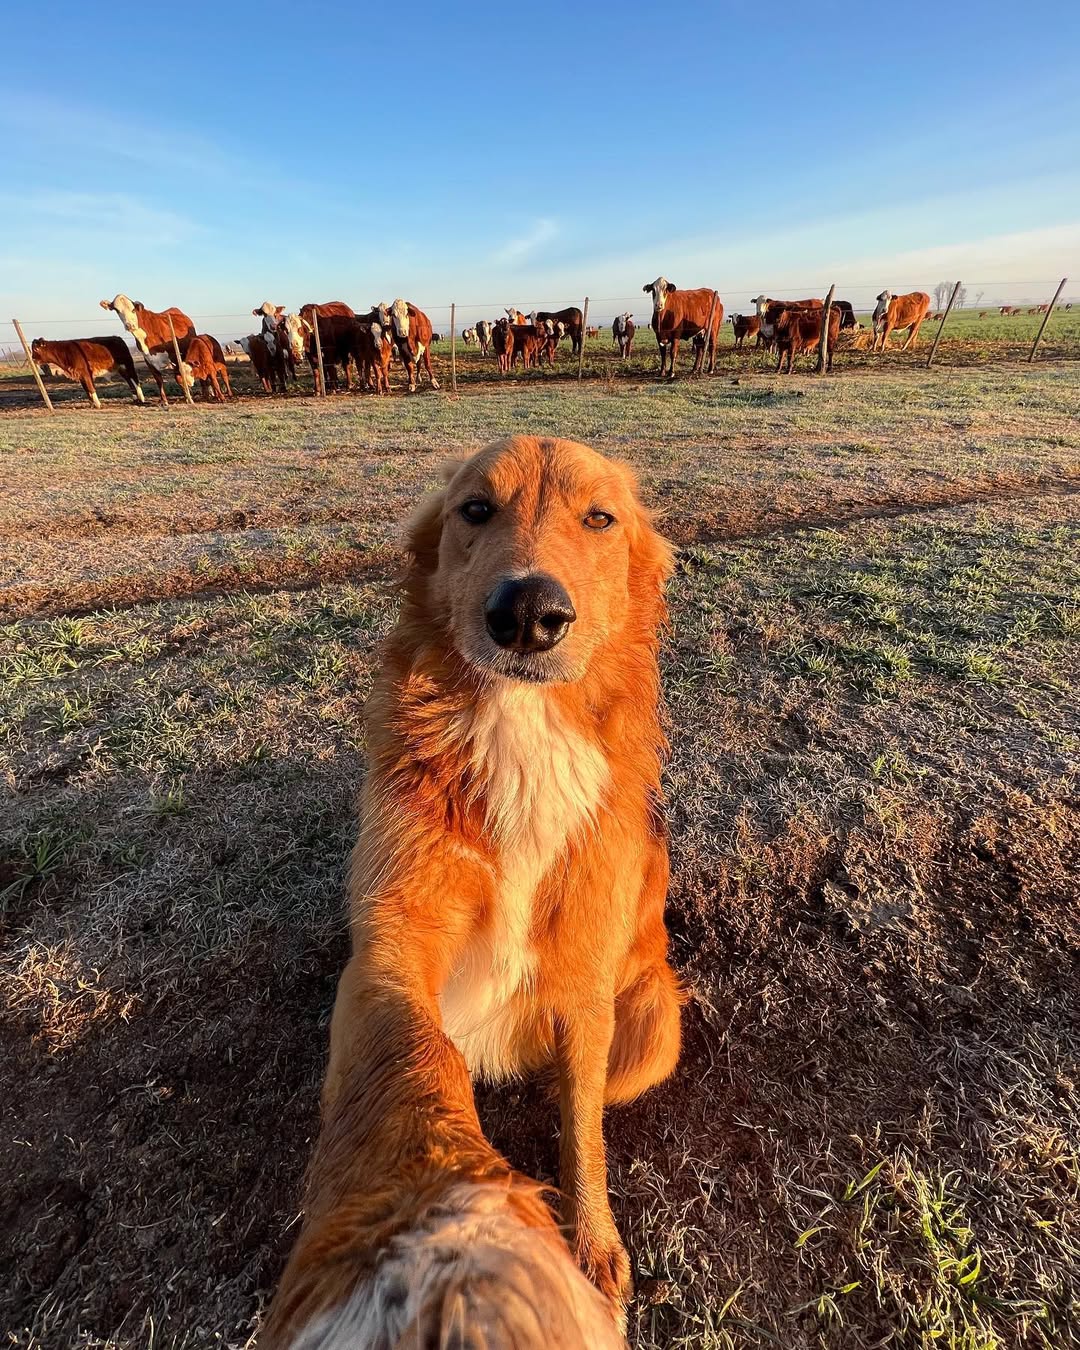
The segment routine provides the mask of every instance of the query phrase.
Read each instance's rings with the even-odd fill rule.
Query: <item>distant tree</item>
[[[957,308],[962,308],[965,306],[967,294],[967,288],[963,286],[960,286],[957,292],[955,304]]]
[[[935,310],[939,310],[943,309],[947,301],[952,288],[952,283],[946,281],[938,282],[934,289],[934,306]]]
[[[985,294],[985,290],[980,290],[976,292],[975,303],[975,308],[980,308]]]

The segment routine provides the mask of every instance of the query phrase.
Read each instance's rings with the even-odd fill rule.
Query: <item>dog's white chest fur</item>
[[[499,860],[499,880],[494,911],[465,954],[440,998],[445,1030],[464,1055],[471,1071],[498,1078],[514,1071],[516,1030],[510,1004],[515,994],[532,979],[536,962],[531,940],[534,895],[540,882],[563,855],[567,843],[594,820],[608,779],[607,763],[598,746],[571,726],[544,689],[506,683],[490,691],[471,714],[467,733],[476,775],[486,785],[487,826]]]

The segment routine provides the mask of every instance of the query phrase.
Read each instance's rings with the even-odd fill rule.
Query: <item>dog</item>
[[[439,1033],[374,987],[361,994],[354,987],[349,1014],[356,1026],[345,1076],[323,1123],[308,1180],[305,1223],[258,1338],[259,1350],[375,1350],[420,1346],[513,1347],[517,1350],[627,1350],[602,1296],[578,1269],[536,1183],[512,1171],[481,1134],[465,1060]]]
[[[608,1202],[602,1120],[604,1104],[629,1101],[671,1074],[679,1056],[682,992],[668,960],[664,911],[669,865],[659,777],[666,744],[660,724],[658,650],[673,555],[641,504],[630,468],[571,441],[514,435],[446,468],[443,488],[424,501],[409,526],[402,607],[366,709],[369,764],[349,882],[352,948],[333,1014],[322,1110],[332,1118],[349,1086],[368,1001],[376,992],[425,1041],[424,1064],[433,1075],[453,1073],[459,1052],[472,1076],[496,1080],[548,1069],[559,1087],[562,1214],[579,1264],[608,1300],[620,1327],[631,1291],[630,1266]]]

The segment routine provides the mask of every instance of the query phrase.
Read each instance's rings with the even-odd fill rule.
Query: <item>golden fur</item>
[[[408,1027],[437,1099],[459,1101],[460,1050],[471,1072],[499,1077],[551,1066],[558,1081],[561,1117],[560,1182],[575,1253],[620,1322],[630,1290],[630,1267],[609,1208],[602,1127],[603,1104],[629,1100],[672,1072],[678,1057],[681,995],[668,956],[663,914],[669,862],[660,808],[661,732],[657,648],[671,555],[640,505],[630,470],[572,442],[518,435],[449,468],[444,489],[423,503],[410,526],[406,596],[367,709],[370,763],[350,881],[353,953],[339,986],[323,1100],[325,1119],[334,1122],[357,1087],[356,1067],[369,1040],[372,998],[394,1026]],[[497,647],[485,631],[484,601],[503,580],[541,572],[563,584],[577,616],[564,640],[538,657],[521,659]],[[479,497],[491,503],[494,513],[483,525],[463,519],[462,504]]]

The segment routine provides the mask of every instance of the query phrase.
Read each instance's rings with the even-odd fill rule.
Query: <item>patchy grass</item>
[[[333,988],[346,951],[342,891],[363,762],[362,704],[394,606],[395,529],[443,455],[521,426],[574,433],[633,460],[680,551],[664,670],[673,751],[667,772],[673,859],[669,925],[690,993],[683,1064],[671,1084],[608,1119],[613,1203],[638,1271],[633,1338],[639,1347],[954,1347],[958,1350],[1080,1346],[1080,1022],[1076,1001],[1080,884],[1076,803],[1080,740],[1080,560],[1074,381],[1052,368],[776,384],[770,378],[618,391],[514,385],[453,400],[337,400],[138,417],[114,408],[67,439],[72,418],[5,417],[9,621],[0,630],[0,938],[3,1219],[0,1235],[0,1324],[22,1348],[247,1345],[290,1243],[312,1133]],[[555,1113],[538,1086],[481,1090],[482,1119],[513,1162],[544,1178],[556,1171]]]

